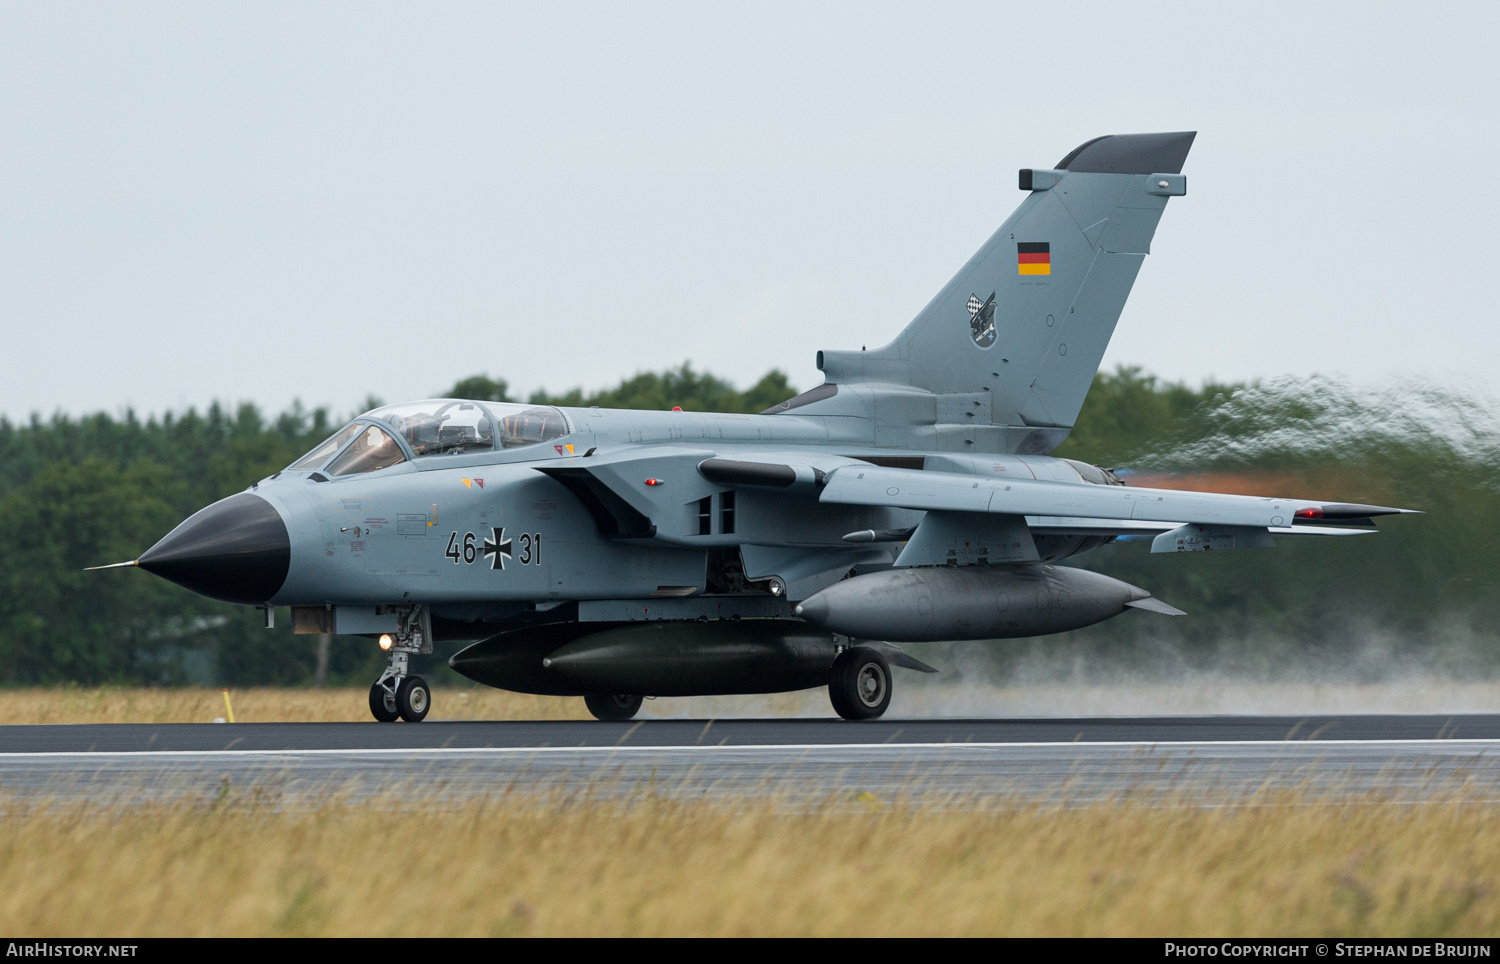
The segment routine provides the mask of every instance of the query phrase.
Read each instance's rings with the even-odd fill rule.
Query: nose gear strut
[[[423,678],[409,674],[409,662],[412,655],[432,653],[432,638],[429,608],[424,603],[396,610],[398,630],[391,637],[389,666],[370,689],[369,702],[372,714],[378,722],[393,722],[398,718],[413,723],[422,721],[428,715],[432,700],[429,686]]]

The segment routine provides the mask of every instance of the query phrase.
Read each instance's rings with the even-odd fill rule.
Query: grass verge
[[[40,936],[263,935],[394,936],[443,935],[1148,935],[1480,936],[1500,932],[1500,816],[1460,793],[1430,804],[1278,792],[1216,806],[1132,806],[1127,799],[1068,808],[994,799],[877,801],[866,794],[799,809],[765,798],[716,803],[665,798],[645,792],[612,798],[505,791],[483,799],[424,807],[421,797],[332,795],[292,806],[270,794],[226,789],[214,796],[148,806],[0,800],[1,917],[14,932]]]

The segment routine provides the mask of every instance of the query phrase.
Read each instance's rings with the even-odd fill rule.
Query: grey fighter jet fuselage
[[[370,636],[391,652],[391,666],[370,691],[375,718],[421,720],[432,697],[408,662],[440,637],[481,640],[450,660],[459,673],[504,689],[584,697],[599,718],[627,718],[645,696],[764,692],[828,685],[835,710],[850,719],[878,717],[890,702],[892,665],[931,672],[894,643],[1027,636],[1077,629],[1134,609],[1177,614],[1146,591],[1099,574],[1054,564],[1125,534],[1153,534],[1153,552],[1271,546],[1273,535],[1367,532],[1372,518],[1401,509],[1127,487],[1105,469],[1048,456],[1072,427],[1168,199],[1187,192],[1181,170],[1193,134],[1114,136],[1089,141],[1051,169],[1020,172],[1027,199],[893,343],[873,351],[818,352],[825,383],[758,415],[608,410],[438,399],[382,407],[359,417],[294,465],[194,515],[140,557],[135,564],[210,597],[265,608],[290,606],[296,630]]]

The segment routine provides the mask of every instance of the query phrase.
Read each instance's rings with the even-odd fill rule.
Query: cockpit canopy
[[[416,458],[445,454],[461,454],[472,451],[488,451],[494,448],[495,422],[488,410],[478,402],[446,401],[406,403],[376,409],[364,416],[381,423],[405,441]]]
[[[413,459],[508,449],[538,444],[569,433],[564,414],[554,407],[447,399],[436,399],[381,407],[358,417],[291,466],[292,470],[324,470],[332,477],[370,472]]]

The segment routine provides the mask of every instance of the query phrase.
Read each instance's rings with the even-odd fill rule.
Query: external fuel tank
[[[1103,621],[1134,607],[1172,614],[1178,612],[1137,587],[1091,571],[1052,565],[1010,566],[972,566],[960,567],[930,567],[887,570],[846,579],[806,599],[795,612],[807,621],[826,630],[858,638],[906,642],[1030,637],[1072,630]]]
[[[623,624],[558,624],[503,633],[472,645],[454,656],[449,663],[459,673],[484,684],[514,691],[555,695],[614,693],[672,696],[781,692],[827,685],[837,649],[831,633],[798,620],[749,619],[741,620],[640,622]]]

